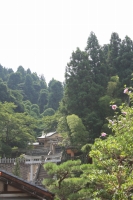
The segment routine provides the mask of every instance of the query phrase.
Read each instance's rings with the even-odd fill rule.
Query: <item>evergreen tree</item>
[[[72,58],[71,56],[70,64],[69,62],[66,69],[66,81],[65,94],[62,102],[67,111],[67,115],[70,114],[76,114],[82,119],[83,123],[89,132],[90,134],[90,139],[92,143],[92,137],[93,139],[100,134],[100,130],[102,126],[102,121],[100,120],[98,102],[99,98],[104,95],[106,91],[104,87],[107,86],[107,82],[106,84],[107,79],[105,75],[99,70],[103,69],[99,63],[101,58],[94,59],[94,62],[90,57],[91,61],[91,63],[88,59],[88,55],[94,57],[96,57],[94,55],[96,55],[96,49],[98,45],[98,47],[100,46],[96,43],[96,48],[94,48],[94,50],[95,54],[93,55],[93,48],[88,46],[91,44],[92,45],[93,40],[92,41],[91,38],[88,39],[89,42],[87,48],[88,48],[88,52],[83,52],[78,48],[75,53],[74,51],[72,54]],[[102,81],[100,85],[98,83],[100,79],[96,78],[97,76],[102,77],[103,75],[103,83]],[[95,37],[94,41],[96,41],[97,41]],[[93,35],[92,33],[91,37],[95,35]],[[95,42],[94,42],[94,46],[95,46]],[[99,55],[98,51],[97,54]]]
[[[59,81],[57,81],[53,79],[49,82],[48,88],[49,92],[49,94],[48,107],[50,108],[54,108],[52,109],[57,110],[59,106],[59,102],[60,102],[63,96],[63,87],[61,82]]]
[[[97,84],[102,86],[105,87],[107,86],[107,68],[105,64],[105,60],[103,51],[100,45],[99,44],[98,40],[96,36],[93,32],[91,32],[89,37],[87,41],[87,47],[85,49],[88,55],[89,65],[90,65],[93,76],[93,81]]]
[[[118,75],[120,79],[121,85],[122,89],[123,87],[123,85],[128,85],[132,86],[133,82],[132,84],[131,78],[132,80],[133,64],[133,42],[127,35],[124,40],[122,42],[120,47],[120,51],[119,62],[120,63],[118,67]]]
[[[26,72],[27,75],[31,75],[31,70],[28,68]]]
[[[10,98],[10,91],[5,83],[1,80],[0,81],[0,102],[5,102],[5,101],[9,102]]]
[[[32,102],[33,104],[34,102],[34,91],[33,84],[33,80],[30,74],[26,75],[24,86],[24,100],[28,100]]]
[[[80,166],[81,162],[78,160],[76,161],[71,161],[65,162],[59,165],[57,165],[54,163],[50,163],[44,164],[44,167],[52,177],[52,178],[43,180],[43,184],[51,191],[56,194],[55,198],[59,200],[66,200],[68,199],[73,200],[82,199],[82,194],[79,193],[79,192],[84,186],[84,182],[79,178],[80,170]]]
[[[41,89],[38,100],[38,104],[40,109],[40,113],[43,113],[44,110],[46,105],[47,105],[48,101],[48,90],[44,89]]]
[[[47,86],[46,81],[44,75],[41,75],[40,78],[40,83],[41,89],[47,89]]]
[[[8,80],[8,87],[14,90],[18,89],[18,84],[22,83],[21,82],[21,74],[18,72],[14,73],[11,73]]]
[[[21,78],[23,82],[24,82],[26,74],[26,72],[22,66],[20,66],[17,68],[17,72],[21,74]]]
[[[4,66],[0,65],[0,77],[3,81],[4,79],[4,71],[3,73],[4,69],[3,71],[3,67]]]
[[[114,32],[114,33],[111,34],[111,36],[108,52],[107,62],[108,66],[108,75],[109,77],[113,76],[118,75],[118,74],[119,58],[118,60],[120,53],[120,51],[121,39],[120,39],[118,34]]]
[[[77,48],[76,52],[73,52],[69,63],[67,64],[65,76],[65,85],[66,83],[65,89],[65,93],[64,98],[62,102],[65,104],[67,112],[67,114],[75,114],[82,118],[87,114],[85,113],[89,113],[89,104],[93,102],[89,102],[89,97],[87,97],[91,94],[89,92],[91,87],[93,74],[92,75],[91,69],[88,62],[88,57],[87,53],[82,51],[78,48]]]

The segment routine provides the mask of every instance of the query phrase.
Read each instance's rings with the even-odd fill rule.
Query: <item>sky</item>
[[[3,67],[12,68],[15,73],[19,66],[23,66],[26,71],[29,68],[32,72],[36,72],[38,76],[43,74],[47,83],[53,78],[62,82],[64,81],[65,68],[70,60],[71,54],[78,47],[82,50],[84,50],[87,44],[87,40],[92,30],[95,33],[101,45],[109,43],[112,32],[117,32],[122,40],[127,34],[133,41],[133,0],[0,0],[0,63]]]

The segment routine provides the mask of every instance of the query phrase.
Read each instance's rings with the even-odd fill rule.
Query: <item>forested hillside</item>
[[[36,137],[41,135],[42,130],[49,131],[55,131],[57,126],[56,111],[58,110],[59,104],[63,96],[63,84],[59,81],[52,79],[47,86],[45,79],[43,75],[38,77],[36,73],[31,73],[30,69],[26,70],[20,65],[15,73],[12,69],[8,69],[0,65],[0,156],[11,156],[12,152],[20,150],[21,152],[28,147],[28,143],[36,141]]]
[[[85,127],[88,132],[88,142],[93,142],[96,137],[99,137],[102,131],[110,131],[107,126],[108,122],[106,119],[107,117],[111,117],[113,114],[111,107],[111,102],[115,104],[119,105],[127,100],[123,92],[124,85],[131,86],[133,85],[132,81],[133,71],[133,42],[127,35],[122,41],[117,33],[111,33],[110,43],[102,46],[101,47],[95,34],[96,33],[91,32],[88,38],[86,47],[84,51],[82,51],[78,47],[72,54],[70,60],[66,67],[65,80],[66,87],[65,88],[65,92],[60,109],[66,116],[74,114],[81,118],[83,123]]]
[[[20,65],[15,73],[12,69],[7,69],[4,67],[0,65],[0,101],[3,102],[7,101],[8,102],[14,102],[17,106],[16,111],[21,112],[27,111],[29,113],[34,117],[40,117],[40,113],[42,115],[47,115],[46,111],[49,112],[53,113],[58,109],[60,100],[62,99],[63,95],[63,84],[59,81],[52,79],[47,86],[45,79],[43,75],[39,76],[35,73],[31,73],[30,69],[24,70],[25,69],[21,66]]]
[[[107,117],[112,118],[114,113],[111,106],[113,104],[119,106],[123,102],[128,103],[128,96],[125,96],[123,92],[124,85],[131,86],[133,85],[132,81],[133,71],[133,42],[127,35],[122,41],[117,33],[111,33],[110,43],[101,46],[99,43],[95,33],[91,32],[88,38],[85,50],[81,51],[79,47],[72,53],[71,57],[66,66],[65,77],[65,83],[63,84],[59,81],[52,79],[47,86],[44,76],[39,76],[34,72],[32,74],[30,68],[26,70],[20,65],[15,73],[12,69],[8,69],[0,65],[0,101],[4,108],[0,110],[1,122],[1,136],[2,148],[5,149],[4,145],[8,146],[11,148],[23,146],[26,146],[28,142],[36,139],[36,136],[40,135],[42,130],[46,132],[56,130],[61,133],[64,139],[63,141],[63,145],[73,145],[80,148],[87,143],[93,143],[95,139],[99,137],[102,132],[108,132],[109,135],[113,132],[108,127],[108,122]],[[15,136],[15,125],[17,117],[16,117],[19,112],[20,125],[22,121],[22,126],[26,126],[21,115],[22,114],[31,118],[32,124],[35,124],[31,128],[32,137],[25,137],[25,143],[21,143],[22,137],[14,141]],[[12,128],[14,131],[12,131],[13,136],[11,140],[9,138],[9,133]],[[11,123],[5,123],[5,121],[9,121]]]
[[[43,180],[44,185],[51,191],[55,193],[55,198],[59,200],[84,200],[88,199],[99,200],[133,200],[133,140],[133,85],[132,81],[133,73],[133,42],[127,35],[123,41],[119,37],[117,33],[112,33],[110,43],[102,46],[100,46],[95,34],[92,31],[87,41],[87,45],[84,51],[82,51],[78,48],[73,52],[69,63],[67,64],[65,76],[65,92],[62,100],[60,104],[59,110],[62,116],[58,121],[58,131],[60,131],[64,137],[64,145],[69,147],[69,149],[78,149],[78,152],[82,152],[82,158],[79,154],[71,157],[72,160],[63,161],[59,166],[54,163],[46,163],[44,167],[52,178],[46,179]],[[90,163],[87,157],[92,158]]]

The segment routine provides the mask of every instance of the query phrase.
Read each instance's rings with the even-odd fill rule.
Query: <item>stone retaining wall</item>
[[[28,181],[29,181],[30,177],[30,164],[25,164],[24,162],[20,162],[22,163],[19,163],[20,167],[20,177],[25,180]],[[10,173],[12,173],[15,166],[14,163],[0,163],[0,169],[4,170]],[[34,175],[36,172],[38,165],[36,164],[37,165],[33,165],[33,174],[34,172],[33,176],[34,178]]]

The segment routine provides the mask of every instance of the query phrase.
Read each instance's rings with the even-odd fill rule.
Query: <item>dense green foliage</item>
[[[59,131],[66,136],[66,129],[70,131],[67,122],[67,116],[75,115],[80,118],[89,136],[89,143],[94,143],[95,138],[99,137],[101,132],[108,130],[108,121],[106,120],[107,116],[111,117],[113,113],[110,106],[109,107],[111,101],[119,105],[127,100],[122,91],[124,84],[132,85],[132,81],[131,81],[133,69],[133,42],[127,35],[122,41],[117,33],[111,33],[110,43],[102,46],[100,45],[96,36],[92,31],[88,38],[86,48],[82,52],[79,47],[72,54],[69,63],[67,63],[65,75],[65,82],[64,86],[59,81],[52,79],[47,85],[43,75],[39,76],[35,73],[31,73],[30,68],[26,70],[20,65],[15,73],[12,69],[7,69],[0,65],[0,102],[13,102],[17,107],[15,108],[16,112],[25,112],[33,117],[37,120],[40,120],[46,116],[46,121],[49,116],[53,115],[57,112],[60,113],[57,118],[60,128],[59,116],[64,120],[64,124],[66,127]],[[41,134],[38,132],[43,129],[41,127],[47,127],[39,121],[40,126],[37,130],[37,134]],[[51,120],[51,126],[56,130],[58,126],[58,123],[53,123]],[[70,140],[70,135],[68,134]]]
[[[4,68],[1,64],[0,67],[0,102],[6,102],[4,101],[16,103],[14,104],[17,105],[16,110],[18,112],[31,111],[26,108],[25,110],[25,102],[29,101],[32,106],[32,104],[40,106],[39,107],[39,114],[37,110],[36,118],[37,117],[41,117],[41,115],[47,108],[51,108],[55,110],[57,110],[59,106],[59,102],[60,102],[63,96],[63,84],[59,81],[52,79],[47,86],[45,79],[43,75],[39,76],[35,73],[31,73],[30,69],[26,70],[21,66],[20,65],[15,73],[13,70]],[[33,116],[35,111],[31,110],[34,112],[28,112]]]
[[[1,111],[0,109],[1,123],[1,130],[0,134],[1,142],[1,155],[9,156],[9,153],[11,156],[11,150],[14,146],[18,148],[23,148],[27,147],[27,145],[31,138],[27,138],[27,142],[25,135],[22,134],[23,130],[21,128],[20,124],[25,124],[25,134],[31,134],[31,136],[34,131],[35,133],[33,136],[34,139],[32,141],[35,140],[36,136],[40,136],[42,131],[42,130],[49,131],[55,131],[57,126],[57,119],[55,119],[55,112],[58,110],[59,104],[63,96],[63,84],[59,81],[52,79],[47,86],[45,79],[43,75],[39,76],[35,73],[31,73],[30,69],[26,70],[20,65],[15,73],[12,69],[8,69],[0,65],[0,103]],[[8,128],[8,137],[6,137],[7,133],[5,130]],[[19,137],[23,135],[24,138],[17,138],[15,135]],[[3,138],[3,131],[5,131],[5,135]],[[8,113],[8,109],[10,109],[11,113]],[[31,120],[31,125],[29,125],[29,120]],[[5,106],[8,106],[6,111]],[[3,112],[5,116],[3,118]],[[10,121],[10,123],[7,122]]]
[[[16,106],[12,103],[6,103],[8,102],[2,103],[0,101],[0,150],[2,155],[6,155],[7,156],[11,155],[12,151],[12,148],[16,147],[19,148],[23,148],[27,147],[28,143],[28,142],[32,142],[36,140],[35,139],[36,133],[35,135],[36,122],[34,118],[29,115],[26,115],[26,113],[21,113],[15,112],[15,110]]]
[[[122,90],[125,84],[132,85],[131,81],[133,69],[133,42],[127,35],[124,40],[120,39],[117,33],[112,33],[110,43],[102,46],[98,42],[98,40],[95,34],[92,31],[87,41],[87,45],[84,51],[82,51],[78,48],[73,52],[69,62],[66,67],[65,80],[65,91],[60,108],[61,113],[67,117],[67,115],[74,114],[81,118],[83,123],[89,134],[90,143],[93,143],[95,138],[100,136],[100,132],[108,130],[106,117],[114,114],[109,106],[111,101],[119,105],[126,100],[122,92]]]
[[[77,199],[82,200],[90,199],[99,200],[129,200],[133,199],[133,182],[132,178],[133,174],[133,158],[132,154],[133,148],[133,123],[132,119],[133,113],[133,107],[127,104],[123,104],[119,107],[114,104],[111,106],[114,113],[114,118],[108,118],[109,124],[109,128],[112,129],[112,135],[102,132],[100,137],[96,139],[94,143],[91,147],[91,151],[89,153],[92,159],[92,164],[83,164],[79,161],[67,161],[62,164],[58,165],[52,163],[48,163],[43,166],[53,178],[44,181],[44,183],[51,191],[55,192],[57,200]],[[133,100],[132,88],[129,89],[125,87],[124,93],[128,98],[131,103]],[[85,150],[85,146],[81,149]]]
[[[63,87],[61,83],[60,82],[53,79],[49,82],[48,86],[49,94],[48,107],[50,108],[54,108],[52,109],[57,110],[59,106],[59,102],[60,102],[63,96]]]
[[[79,177],[75,177],[76,172],[78,175],[81,170],[80,171],[80,166],[81,162],[78,160],[76,161],[69,161],[65,162],[60,165],[56,165],[55,163],[50,163],[44,164],[44,167],[52,177],[53,178],[47,179],[46,178],[43,182],[45,186],[46,184],[48,188],[56,194],[55,200],[68,200],[66,199],[75,200],[80,199],[81,195],[78,193],[77,192],[82,188],[84,184],[81,178]]]
[[[0,65],[0,145],[1,155],[9,156],[14,148],[26,148],[28,143],[34,141],[36,136],[40,135],[42,130],[46,132],[57,131],[62,134],[63,138],[62,145],[76,147],[92,158],[92,164],[86,164],[81,160],[65,162],[60,165],[49,163],[45,165],[46,170],[55,177],[44,181],[47,187],[56,194],[56,199],[66,200],[69,199],[85,200],[89,198],[97,200],[120,200],[133,199],[133,183],[132,179],[133,173],[132,169],[133,163],[132,155],[133,147],[133,136],[132,138],[133,124],[132,120],[133,112],[132,104],[133,100],[132,93],[127,89],[123,92],[124,85],[128,85],[133,86],[132,80],[133,74],[133,42],[127,35],[122,41],[117,33],[112,33],[109,44],[100,45],[95,34],[92,31],[87,41],[86,49],[82,51],[78,47],[72,54],[70,60],[66,67],[64,88],[61,82],[52,79],[47,86],[43,75],[38,77],[36,73],[31,73],[29,68],[26,72],[23,67],[19,66],[16,72],[11,69],[6,69]]]
[[[7,69],[1,65],[0,66],[0,120],[1,118],[0,125],[0,150],[1,148],[0,156],[12,156],[12,150],[26,148],[28,146],[28,142],[32,142],[35,141],[36,137],[41,135],[42,130],[49,131],[56,130],[57,124],[57,119],[55,119],[55,113],[59,107],[59,103],[63,96],[63,84],[56,80],[52,79],[47,86],[45,79],[43,75],[39,76],[35,73],[31,73],[30,69],[26,70],[20,65],[15,73],[12,69]]]
[[[132,135],[133,125],[132,119],[133,113],[133,109],[132,105],[133,99],[132,93],[127,89],[123,90],[124,85],[128,85],[133,86],[132,80],[133,72],[133,42],[127,35],[123,41],[119,37],[117,33],[112,33],[110,43],[102,46],[100,46],[94,33],[92,32],[87,41],[87,46],[83,52],[78,48],[73,52],[69,63],[67,64],[65,76],[65,88],[64,95],[59,107],[60,117],[58,121],[58,131],[62,133],[64,146],[68,146],[70,145],[80,147],[84,145],[81,150],[92,158],[92,164],[84,164],[80,161],[70,161],[57,165],[50,163],[43,165],[49,174],[53,175],[53,178],[44,181],[44,184],[52,191],[56,193],[56,199],[61,200],[74,199],[87,200],[85,199],[106,200],[122,200],[133,199],[133,183],[132,179],[133,171],[133,161],[132,157],[133,145],[133,139]]]

